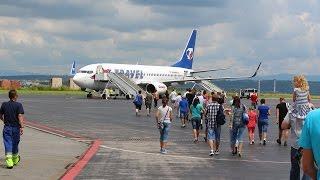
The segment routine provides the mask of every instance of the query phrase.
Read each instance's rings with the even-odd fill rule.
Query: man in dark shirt
[[[20,161],[20,157],[18,153],[18,146],[20,141],[20,137],[23,133],[24,124],[23,119],[24,110],[22,104],[18,102],[16,102],[18,96],[16,90],[11,90],[10,89],[9,94],[10,101],[2,103],[0,110],[0,119],[4,122],[3,137],[4,147],[5,145],[6,164],[7,168],[11,169],[15,165],[17,165]]]
[[[284,142],[284,146],[287,146],[288,132],[287,130],[283,130],[281,127],[281,125],[287,113],[288,113],[287,104],[285,101],[286,100],[282,97],[280,98],[280,102],[276,107],[276,118],[278,121],[279,128],[279,132],[277,142],[280,146],[281,144],[281,140],[283,136]]]

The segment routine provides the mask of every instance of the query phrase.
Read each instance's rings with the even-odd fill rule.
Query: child
[[[187,98],[184,96],[183,96],[181,101],[179,103],[179,108],[180,112],[179,112],[181,120],[181,128],[185,128],[186,124],[186,121],[188,118],[189,109],[188,104]]]
[[[249,110],[248,114],[249,118],[249,122],[247,126],[248,130],[249,139],[250,145],[254,144],[254,134],[255,128],[257,121],[258,116],[257,115],[256,110],[255,112],[254,107],[250,107]]]

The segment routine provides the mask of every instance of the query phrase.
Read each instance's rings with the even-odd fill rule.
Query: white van
[[[240,94],[240,98],[245,98],[250,99],[250,97],[254,92],[257,93],[258,92],[257,89],[252,88],[249,88],[245,89],[240,89],[240,93],[238,94]]]

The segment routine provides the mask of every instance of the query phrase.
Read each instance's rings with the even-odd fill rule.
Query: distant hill
[[[255,78],[253,79],[258,80],[274,80],[272,79],[280,80],[291,81],[294,75],[295,74],[276,74],[274,75],[258,76]],[[306,75],[308,81],[320,81],[320,75]]]

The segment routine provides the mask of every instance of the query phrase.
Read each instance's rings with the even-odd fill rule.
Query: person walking
[[[178,109],[180,110],[179,115],[180,113],[181,124],[181,128],[185,128],[186,126],[186,122],[188,118],[189,109],[188,102],[185,96],[184,96],[180,102],[179,103],[179,107]]]
[[[157,108],[158,104],[159,96],[158,92],[154,92],[153,94],[154,102],[154,108]]]
[[[258,103],[258,96],[256,92],[253,92],[250,97],[251,103],[251,105],[255,110]]]
[[[254,135],[255,129],[258,119],[258,117],[256,111],[255,112],[254,107],[250,107],[248,112],[249,122],[247,126],[248,130],[249,140],[250,145],[253,145],[254,143]]]
[[[319,167],[320,163],[320,143],[319,139],[320,135],[320,109],[318,109],[310,112],[306,117],[304,125],[302,130],[300,139],[299,140],[299,144],[302,149],[303,147],[302,156],[302,168],[305,174],[306,174],[313,179],[320,179],[320,171]]]
[[[303,129],[303,125],[300,120],[298,121],[297,122],[298,119],[294,117],[292,113],[294,107],[289,104],[288,105],[288,112],[284,119],[282,123],[281,128],[285,130],[291,130],[291,137],[289,138],[291,146],[290,158],[291,160],[290,176],[290,180],[309,180],[310,178],[305,174],[302,175],[302,179],[300,175],[303,173],[300,173],[301,169],[300,165],[301,159],[302,149],[298,143],[300,138],[302,129]]]
[[[280,146],[282,142],[282,137],[284,141],[284,146],[287,146],[288,134],[288,130],[283,130],[281,127],[281,125],[284,119],[288,112],[288,105],[283,97],[282,96],[279,100],[280,102],[276,107],[276,116],[278,127],[278,133],[279,131],[278,136],[277,142]]]
[[[180,113],[179,104],[182,99],[181,93],[179,92],[176,98],[174,106],[176,108],[177,112],[176,117],[179,118],[180,118]]]
[[[151,109],[153,97],[151,93],[147,92],[146,91],[145,104],[147,112],[147,116],[150,116],[151,112]]]
[[[223,117],[223,106],[218,103],[218,101],[219,97],[217,95],[213,95],[212,98],[212,102],[211,102],[207,105],[205,113],[206,121],[206,129],[207,135],[206,139],[210,148],[210,151],[209,156],[218,155],[219,153],[220,138],[221,128],[217,121],[217,118],[221,117],[221,112]],[[220,116],[219,114],[220,112]]]
[[[261,105],[259,106],[258,107],[258,126],[259,134],[260,144],[266,145],[267,137],[268,123],[269,123],[268,121],[270,113],[270,107],[264,104],[266,103],[265,99],[261,99],[260,101]]]
[[[171,104],[174,105],[177,97],[177,94],[174,88],[173,90],[170,94],[169,96]]]
[[[191,120],[193,128],[193,131],[194,143],[197,143],[199,139],[199,135],[200,131],[199,131],[201,120],[201,114],[203,111],[204,110],[202,105],[200,103],[198,98],[195,98],[191,106],[190,107],[191,117],[192,115]]]
[[[139,90],[137,95],[136,95],[134,100],[133,102],[135,106],[136,116],[138,116],[140,111],[141,111],[141,107],[143,102],[143,98],[141,93],[143,92],[140,90]]]
[[[232,154],[234,155],[238,154],[239,157],[242,157],[243,139],[243,134],[245,129],[245,125],[243,121],[243,117],[245,112],[246,114],[246,109],[245,105],[242,104],[239,97],[237,96],[235,96],[233,100],[232,120],[229,125],[229,126],[231,129],[231,144]]]
[[[24,119],[23,115],[24,113],[24,109],[21,103],[17,102],[18,95],[16,90],[10,90],[8,94],[9,94],[9,99],[11,99],[7,102],[2,103],[0,110],[0,121],[1,119],[4,123],[3,134],[3,139],[5,150],[5,157],[6,167],[10,169],[11,169],[20,162],[19,147],[20,137],[23,133],[24,123]]]
[[[167,143],[172,120],[172,108],[166,104],[168,104],[168,100],[165,96],[163,99],[162,97],[162,106],[159,107],[156,114],[156,122],[158,126],[158,128],[160,132],[160,153],[165,154],[167,153]]]

